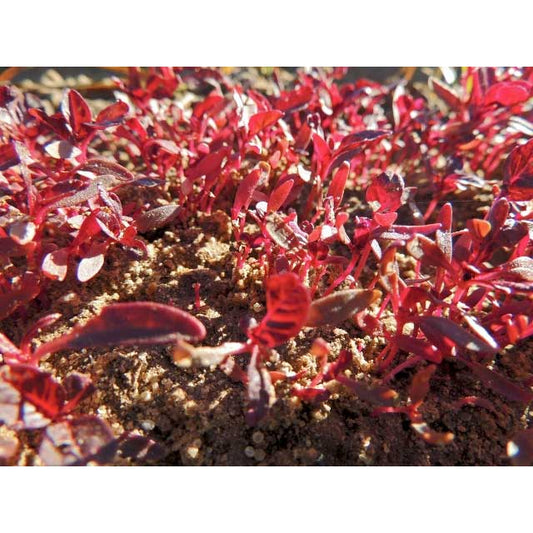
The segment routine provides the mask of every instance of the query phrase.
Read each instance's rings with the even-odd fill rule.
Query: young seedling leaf
[[[278,211],[285,201],[290,193],[293,187],[294,183],[294,179],[288,179],[277,185],[271,194],[268,201],[267,212],[270,213]]]
[[[382,213],[390,212],[394,212],[402,205],[406,202],[406,192],[403,178],[396,174],[384,172],[372,181],[366,192],[366,199],[374,211]]]
[[[283,111],[273,110],[258,113],[252,116],[249,121],[249,136],[252,137],[261,131],[273,125],[283,116]]]
[[[310,304],[309,314],[305,325],[309,327],[321,327],[327,325],[335,325],[340,323],[357,313],[367,308],[381,296],[381,292],[377,290],[349,289],[340,291],[314,301]]]
[[[81,283],[86,282],[96,276],[103,266],[105,261],[105,253],[108,247],[107,243],[93,243],[90,247],[86,254],[80,261],[77,268],[77,278]]]
[[[80,149],[73,145],[69,142],[65,140],[61,140],[57,141],[53,141],[45,146],[45,150],[49,155],[55,159],[68,159],[75,158],[82,153]]]
[[[92,462],[99,464],[105,464],[111,462],[115,456],[118,449],[118,443],[108,425],[102,420],[95,416],[86,415],[61,421],[47,427],[39,451],[39,456],[46,466],[82,466]]]
[[[79,166],[76,170],[76,172],[89,172],[97,176],[111,175],[119,181],[126,182],[134,181],[134,176],[131,172],[121,165],[113,161],[99,158],[92,158],[85,163]]]
[[[261,322],[250,334],[250,338],[257,343],[269,347],[274,347],[287,341],[293,336],[297,335],[306,322],[309,311],[310,297],[308,290],[294,273],[285,272],[271,276],[267,283],[266,293],[267,305],[267,313]]]
[[[248,381],[247,386],[248,404],[245,417],[248,424],[252,426],[256,424],[265,417],[275,400],[275,393],[268,370],[263,365],[254,355],[251,360],[247,370]]]
[[[173,204],[157,207],[145,212],[136,219],[136,225],[139,233],[144,233],[166,226],[176,219],[180,210],[180,206]]]
[[[409,390],[409,396],[412,404],[416,406],[423,402],[430,388],[430,380],[436,370],[436,365],[432,364],[421,369],[413,376]]]
[[[193,166],[186,170],[186,175],[189,179],[194,180],[204,175],[208,175],[214,172],[220,168],[223,161],[228,155],[230,151],[228,147],[223,147],[216,151],[208,154],[202,158]]]
[[[345,188],[347,179],[350,171],[350,166],[349,162],[345,161],[339,168],[336,172],[331,182],[327,192],[327,196],[331,196],[333,198],[334,206],[337,207],[341,204],[344,193]]]
[[[65,391],[65,404],[62,409],[62,414],[68,414],[85,398],[94,392],[95,388],[91,381],[90,377],[81,373],[73,372],[62,380],[62,385]]]
[[[485,104],[488,105],[495,103],[508,107],[527,101],[531,94],[531,87],[527,82],[515,81],[504,81],[492,85],[487,91],[485,95]]]
[[[218,346],[212,347],[205,346],[195,347],[188,343],[182,339],[178,339],[173,352],[173,359],[176,364],[181,367],[189,367],[194,364],[205,366],[217,365],[221,363],[230,355],[241,352],[245,346],[243,343],[233,342],[224,343]]]
[[[443,342],[456,346],[461,349],[465,349],[473,352],[482,353],[496,353],[499,348],[497,345],[492,345],[478,337],[473,335],[447,318],[430,316],[432,317],[421,317],[417,319],[417,322],[430,341],[439,344]]]
[[[504,167],[504,185],[508,190],[510,199],[518,201],[526,201],[533,198],[533,138],[525,144],[520,145],[513,149],[506,161]]]
[[[68,113],[66,117],[69,121],[74,135],[76,139],[80,139],[86,136],[88,129],[86,125],[92,122],[92,113],[87,103],[80,93],[72,89],[68,93]]]
[[[37,359],[47,354],[66,349],[75,350],[91,347],[103,347],[113,345],[139,345],[172,343],[181,338],[199,340],[205,337],[206,331],[202,323],[188,313],[178,308],[168,305],[149,302],[128,302],[108,305],[96,316],[83,325],[74,327],[70,333],[42,345],[34,352]]]
[[[99,112],[95,120],[96,125],[100,127],[105,128],[115,125],[120,124],[123,120],[127,114],[129,110],[129,106],[124,102],[118,101],[105,108]]]
[[[481,364],[476,362],[461,359],[474,373],[481,381],[484,384],[495,392],[504,396],[510,400],[525,404],[530,403],[533,399],[533,393],[530,391],[514,383],[501,374],[487,368]]]
[[[46,426],[61,414],[65,399],[65,390],[50,374],[30,365],[15,364],[17,365],[5,365],[0,368],[0,420],[9,427],[17,430],[26,429],[38,429]]]
[[[382,385],[371,386],[363,382],[354,380],[342,375],[338,375],[336,378],[340,383],[352,391],[361,399],[374,405],[385,406],[393,406],[398,395],[394,390]]]

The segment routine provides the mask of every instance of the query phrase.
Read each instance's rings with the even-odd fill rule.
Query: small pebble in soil
[[[187,416],[191,416],[195,414],[198,410],[198,406],[196,402],[192,400],[190,400],[186,402],[184,407],[185,413]]]
[[[259,461],[263,461],[264,460],[266,456],[266,452],[262,449],[256,449],[254,453],[254,456],[255,460]]]
[[[177,387],[172,391],[171,396],[177,401],[184,401],[186,397],[187,396],[185,391],[181,388]]]
[[[252,441],[256,444],[260,444],[264,442],[264,434],[260,431],[255,431],[252,436]]]
[[[195,446],[189,446],[186,451],[187,456],[191,459],[196,459],[198,456],[199,452],[199,448]]]
[[[150,391],[146,390],[147,391],[142,392],[140,396],[141,401],[146,402],[150,402],[152,399],[152,394]]]
[[[249,458],[254,458],[255,456],[255,449],[251,446],[247,446],[244,451],[245,455]]]
[[[150,431],[154,429],[155,427],[155,422],[152,420],[149,419],[141,421],[141,427],[146,431]]]

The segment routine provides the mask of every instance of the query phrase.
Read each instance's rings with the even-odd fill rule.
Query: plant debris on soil
[[[38,70],[14,68],[0,74],[0,465],[530,465],[533,461],[533,432],[530,409],[533,393],[533,139],[533,68],[399,69],[387,79],[372,80],[349,68],[186,68]]]

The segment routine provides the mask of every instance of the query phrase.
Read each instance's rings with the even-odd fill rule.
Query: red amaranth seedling
[[[318,327],[340,323],[358,312],[363,311],[380,295],[379,291],[349,290],[311,302],[309,291],[294,273],[285,272],[270,277],[267,287],[267,313],[258,325],[253,325],[246,330],[248,341],[244,343],[228,342],[216,347],[194,347],[182,340],[178,341],[174,354],[174,360],[181,366],[189,366],[194,362],[205,366],[220,365],[223,370],[246,384],[248,392],[248,404],[247,419],[253,425],[264,417],[276,398],[272,380],[287,379],[294,381],[299,375],[287,376],[282,373],[267,371],[266,363],[270,358],[272,349],[296,336],[303,327]],[[235,361],[234,356],[243,353],[250,353],[250,359],[246,372],[241,369]],[[297,395],[301,395],[301,389],[298,389]]]
[[[189,68],[130,69],[125,79],[115,79],[115,100],[95,114],[86,99],[74,90],[66,90],[60,109],[49,114],[50,104],[9,84],[0,87],[0,319],[26,320],[35,306],[47,306],[48,288],[68,283],[87,283],[108,271],[107,258],[112,246],[118,245],[137,258],[148,253],[148,241],[167,229],[179,233],[201,215],[224,211],[231,221],[230,243],[235,281],[251,270],[266,296],[267,312],[259,324],[248,323],[246,342],[227,342],[215,347],[193,346],[206,332],[187,315],[153,308],[159,320],[194,328],[178,339],[174,357],[179,364],[217,365],[247,386],[249,422],[258,423],[276,399],[275,382],[289,380],[291,393],[308,402],[324,402],[339,383],[376,408],[376,412],[402,412],[427,443],[444,444],[452,439],[450,432],[436,432],[423,421],[420,407],[428,394],[430,378],[443,372],[443,361],[470,370],[479,381],[510,401],[528,405],[532,399],[532,376],[507,377],[493,367],[497,353],[533,335],[533,184],[533,122],[532,118],[533,68],[464,68],[454,83],[447,84],[435,73],[426,84],[414,86],[405,79],[386,85],[366,80],[343,82],[344,69],[298,71],[290,84],[274,71],[270,92],[265,94],[219,69]],[[68,462],[86,462],[101,452],[76,448],[75,443],[92,430],[103,444],[115,442],[100,421],[71,422],[71,408],[78,400],[68,392],[69,385],[36,368],[40,357],[57,350],[114,344],[174,342],[175,334],[152,321],[134,306],[112,332],[96,320],[32,351],[30,342],[38,329],[53,325],[54,315],[39,320],[16,348],[3,334],[0,339],[5,390],[19,399],[5,412],[19,423],[17,405],[28,400],[21,393],[25,375],[62,398],[46,410],[45,417],[54,428],[43,440],[45,456]],[[306,333],[306,328],[327,328],[344,323],[382,341],[372,365],[373,385],[349,375],[353,355],[345,346],[335,355],[323,341],[313,342],[309,354],[317,359],[317,374],[276,371],[270,360],[276,348]],[[518,465],[531,461],[531,437],[526,431],[513,440],[510,455]],[[407,368],[415,371],[408,399],[404,403],[393,389],[396,376]],[[470,205],[475,194],[484,194],[487,209],[459,221],[457,205]],[[74,450],[64,457],[51,452],[66,434]],[[468,394],[464,404],[488,408],[484,398]],[[194,309],[201,310],[200,284],[194,284]],[[13,451],[13,443],[0,444],[0,450]],[[104,316],[120,319],[111,306]]]
[[[0,421],[9,428],[17,430],[45,430],[38,455],[44,464],[78,465],[93,462],[101,464],[111,462],[118,450],[125,457],[140,458],[151,461],[160,458],[165,454],[162,447],[150,439],[127,432],[116,438],[107,423],[96,416],[72,413],[81,400],[93,392],[94,388],[88,376],[76,373],[70,374],[59,383],[50,373],[42,371],[37,366],[41,358],[61,350],[73,350],[114,345],[170,344],[180,338],[199,340],[205,336],[205,328],[198,320],[178,308],[149,302],[113,303],[104,308],[100,314],[81,326],[77,326],[68,333],[32,349],[32,339],[40,329],[51,326],[61,316],[57,314],[43,317],[23,337],[19,348],[0,332],[0,351],[3,357],[3,364],[0,368]],[[16,446],[7,446],[4,455],[0,446],[0,458],[9,458],[16,450]]]

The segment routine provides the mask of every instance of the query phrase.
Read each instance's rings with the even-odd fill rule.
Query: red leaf
[[[66,140],[60,140],[49,143],[45,146],[45,151],[52,157],[56,159],[67,159],[74,158],[78,156],[83,152]]]
[[[515,276],[522,280],[529,281],[533,281],[533,258],[526,256],[521,256],[506,264],[504,268],[506,272]]]
[[[448,271],[452,271],[453,269],[452,265],[441,248],[430,239],[422,235],[419,235],[407,244],[407,249],[411,255],[420,261],[424,266],[442,268]]]
[[[69,112],[67,118],[72,128],[73,134],[76,139],[81,139],[86,136],[90,129],[85,125],[92,122],[92,113],[85,99],[75,90],[71,89],[68,93],[68,106]]]
[[[0,146],[0,171],[4,171],[13,166],[19,164],[20,160],[14,142],[9,142],[11,143],[4,144]]]
[[[234,342],[227,342],[215,347],[203,346],[195,347],[180,339],[176,343],[173,355],[173,359],[176,364],[181,367],[189,367],[193,364],[198,364],[201,366],[206,366],[217,365],[221,363],[230,355],[241,352],[246,344]]]
[[[294,184],[294,179],[287,179],[287,180],[277,185],[270,195],[268,202],[267,211],[269,213],[276,211],[281,207],[287,198]]]
[[[65,392],[62,386],[49,373],[44,372],[33,366],[17,364],[15,365],[5,365],[0,368],[0,419],[9,427],[15,429],[37,429],[45,426],[60,415],[65,401]]]
[[[505,81],[494,84],[490,87],[485,94],[485,105],[489,105],[493,103],[497,103],[503,106],[512,106],[516,104],[524,102],[528,100],[531,92],[531,87],[527,82],[519,81]]]
[[[89,182],[85,187],[75,192],[70,191],[70,192],[64,195],[58,200],[54,199],[47,207],[51,210],[63,207],[72,207],[87,201],[98,196],[101,189],[113,188],[117,186],[117,181],[115,177],[111,175],[102,175]]]
[[[491,208],[488,215],[488,220],[491,225],[491,231],[493,235],[496,232],[501,229],[508,217],[510,209],[509,203],[507,199],[503,197],[499,197],[501,198],[496,199]],[[504,166],[504,182],[509,172],[512,172],[512,169],[506,170]],[[509,161],[509,157],[506,162],[506,166]],[[533,143],[532,146],[533,149]]]
[[[65,118],[62,114],[58,113],[51,116],[46,115],[44,111],[37,109],[32,108],[27,112],[41,123],[46,125],[50,129],[60,136],[63,140],[71,140],[71,135],[69,131],[66,126]]]
[[[384,228],[389,228],[396,220],[399,215],[395,212],[391,212],[385,213],[377,212],[373,214],[373,218],[377,224]]]
[[[327,389],[319,387],[308,387],[304,388],[292,388],[292,395],[297,397],[306,402],[313,403],[321,403],[327,401],[331,395],[331,394]]]
[[[85,282],[96,276],[103,266],[105,259],[105,253],[108,247],[107,243],[92,243],[85,256],[80,259],[77,270],[77,279],[81,282]]]
[[[62,384],[65,391],[65,404],[62,409],[62,414],[68,414],[85,398],[94,392],[95,388],[91,381],[90,377],[81,373],[73,372],[63,379]]]
[[[415,406],[422,403],[429,392],[430,384],[430,380],[436,369],[436,365],[432,364],[420,369],[413,377],[409,389],[409,396],[411,400],[411,404],[415,405]]]
[[[247,369],[247,375],[248,381],[247,385],[248,405],[245,417],[248,424],[253,425],[257,424],[267,414],[270,407],[275,402],[275,393],[268,370],[263,365],[257,358],[257,354],[254,354]]]
[[[95,124],[100,127],[105,128],[121,123],[129,111],[129,107],[126,103],[122,101],[118,101],[103,109],[97,116],[95,120]]]
[[[449,348],[456,346],[461,349],[464,349],[478,353],[496,353],[499,348],[497,345],[490,345],[485,341],[478,337],[473,335],[447,318],[430,316],[431,317],[421,317],[415,320],[426,335],[428,339],[439,347],[443,345]]]
[[[367,308],[381,296],[381,292],[377,290],[350,289],[340,291],[316,300],[311,303],[309,310],[309,314],[305,325],[309,327],[319,327],[327,325],[335,325],[349,318],[355,314]]]
[[[253,193],[262,181],[266,181],[270,172],[270,167],[267,163],[263,163],[251,172],[240,182],[235,195],[234,203],[232,209],[232,218],[236,219],[241,210],[247,210],[251,202]]]
[[[395,342],[399,349],[413,354],[423,358],[430,362],[438,364],[442,362],[442,355],[433,345],[422,339],[413,338],[406,335],[396,335]]]
[[[251,138],[264,129],[268,128],[274,124],[283,116],[283,112],[276,110],[266,111],[258,113],[252,116],[249,120],[249,125],[248,123],[249,131],[248,133]]]
[[[348,162],[344,162],[337,171],[331,181],[330,185],[328,189],[327,196],[331,196],[335,207],[339,206],[342,201],[347,179],[350,171],[350,165]]]
[[[312,137],[313,141],[314,153],[318,158],[321,163],[326,165],[331,155],[331,151],[328,145],[324,139],[318,134],[314,133]]]
[[[143,233],[166,226],[176,219],[180,211],[180,207],[174,204],[170,204],[151,209],[139,216],[136,220],[137,232]]]
[[[108,425],[102,420],[95,416],[86,415],[67,420],[48,426],[39,449],[39,456],[45,465],[52,466],[64,466],[85,465],[92,461],[101,464],[110,463],[118,450],[118,443]]]
[[[312,87],[304,86],[290,92],[284,93],[276,100],[275,105],[276,108],[284,112],[291,112],[306,106],[313,96],[313,92]]]
[[[385,212],[395,211],[406,202],[404,181],[402,177],[396,174],[384,172],[372,181],[365,194],[367,202],[371,204],[373,211],[382,213]]]
[[[463,359],[462,360],[486,386],[510,400],[526,404],[533,400],[533,393],[529,390],[523,388],[512,382],[504,376],[487,368],[481,364]]]
[[[353,380],[343,375],[338,375],[336,378],[341,384],[345,386],[357,395],[361,399],[375,405],[388,406],[393,405],[398,395],[394,390],[382,385],[371,386],[363,382]]]
[[[533,199],[533,138],[525,144],[517,147],[509,154],[504,166],[504,177],[503,181],[504,187],[507,187],[509,191],[509,198],[513,200],[522,201]]]
[[[211,94],[201,102],[197,103],[193,111],[193,116],[199,118],[206,114],[211,116],[217,113],[225,104],[225,98],[218,94]]]
[[[438,96],[450,107],[455,110],[460,109],[461,105],[461,99],[453,89],[443,82],[435,78],[430,77],[430,84],[433,89]]]
[[[193,166],[188,169],[185,174],[189,179],[194,180],[204,175],[208,175],[219,169],[225,157],[229,156],[230,149],[226,146],[216,151],[208,154],[201,159]]]
[[[69,252],[67,248],[61,248],[59,249],[47,254],[44,258],[42,264],[42,272],[47,277],[54,280],[63,281],[67,275]]]
[[[386,137],[391,135],[391,132],[383,130],[365,130],[363,131],[347,135],[343,138],[339,147],[335,153],[348,151],[365,145],[370,142],[378,141]]]
[[[386,137],[390,136],[392,132],[377,130],[365,130],[357,133],[348,135],[342,140],[340,145],[333,154],[326,170],[323,176],[327,176],[331,170],[335,168],[345,161],[349,161],[371,145],[380,141]]]
[[[105,176],[110,175],[120,181],[126,182],[133,181],[134,176],[131,172],[121,165],[113,161],[97,158],[93,158],[76,168],[74,172],[89,172],[97,176]]]
[[[10,284],[10,285],[8,290],[0,291],[0,320],[8,316],[19,307],[34,299],[40,292],[40,281],[37,275],[31,272],[25,272],[21,278]]]
[[[59,338],[39,346],[34,355],[37,360],[46,354],[53,353],[59,350],[68,349],[74,350],[91,347],[102,347],[112,345],[132,345],[163,344],[175,342],[180,338],[203,339],[207,333],[202,323],[188,313],[172,306],[150,302],[128,302],[108,305],[96,316],[83,325],[77,326],[69,333]]]
[[[274,347],[285,342],[299,333],[306,321],[309,312],[310,298],[308,290],[294,273],[286,272],[269,277],[267,284],[266,294],[267,304],[267,313],[257,328],[250,333],[250,338],[255,342],[270,347]]]
[[[469,231],[475,240],[481,241],[490,233],[491,229],[491,225],[489,221],[481,219],[474,218],[467,220],[466,225]]]

